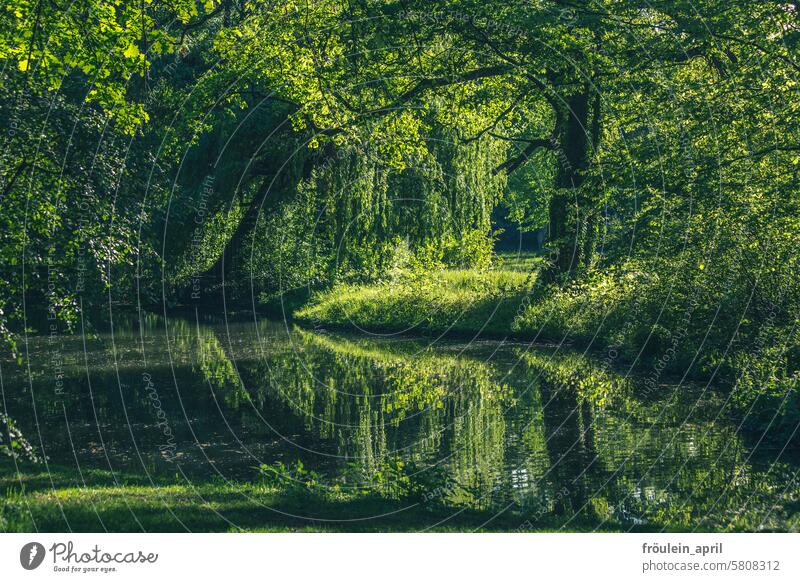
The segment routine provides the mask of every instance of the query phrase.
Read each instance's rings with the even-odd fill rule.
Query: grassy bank
[[[433,500],[427,502],[395,494],[393,498],[380,491],[351,493],[337,488],[322,488],[306,482],[276,482],[272,479],[258,477],[251,482],[196,482],[178,478],[150,480],[142,477],[96,470],[84,471],[79,475],[75,469],[51,466],[49,473],[41,466],[24,464],[17,475],[12,465],[4,463],[0,467],[0,485],[6,493],[0,508],[0,532],[100,532],[104,531],[125,532],[212,532],[217,531],[306,532],[513,531],[553,531],[561,529],[556,518],[540,517],[533,523],[513,511],[497,515],[493,512],[451,507]],[[594,528],[591,524],[572,519],[567,531],[580,531]],[[614,526],[610,524],[603,530],[611,530]]]
[[[389,281],[365,285],[339,285],[317,295],[305,306],[295,312],[295,318],[305,323],[354,328],[367,331],[428,334],[482,335],[486,337],[505,337],[510,334],[513,322],[524,307],[524,301],[534,286],[538,259],[530,256],[511,260],[491,270],[452,269],[420,274],[408,273]]]

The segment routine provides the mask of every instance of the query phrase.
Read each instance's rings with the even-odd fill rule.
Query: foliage
[[[797,367],[797,348],[787,348],[787,345],[797,346],[798,339],[796,330],[793,335],[787,335],[782,345],[777,346],[771,343],[749,353],[737,353],[736,369],[739,373],[734,385],[732,395],[732,406],[742,418],[745,426],[762,434],[768,433],[778,440],[788,441],[797,438],[798,425],[797,420],[800,416],[800,378]]]
[[[341,281],[367,281],[380,279],[404,261],[430,261],[453,266],[484,266],[491,260],[493,242],[489,215],[500,196],[502,181],[491,177],[492,153],[480,143],[457,148],[457,137],[431,138],[425,154],[413,153],[401,169],[381,155],[380,144],[344,149],[313,169],[310,177],[297,185],[296,193],[276,213],[264,213],[257,224],[247,272],[265,292],[266,297],[302,286],[317,287]]]
[[[11,418],[0,412],[0,453],[13,459],[24,459],[35,463],[39,461],[38,457],[33,446],[27,440]]]
[[[282,461],[277,461],[271,465],[263,464],[258,467],[260,481],[267,486],[272,488],[284,490],[291,494],[304,493],[312,493],[316,491],[320,488],[319,480],[320,476],[316,472],[312,471],[306,470],[301,460],[296,460],[293,467],[287,467]]]

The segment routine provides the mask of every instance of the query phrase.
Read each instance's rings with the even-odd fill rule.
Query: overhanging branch
[[[508,174],[513,173],[519,167],[526,162],[535,151],[541,148],[552,149],[556,149],[556,143],[553,138],[535,139],[517,139],[505,138],[498,136],[494,136],[503,139],[508,139],[511,141],[522,141],[528,143],[527,147],[518,155],[506,161],[493,169],[491,174],[496,175],[504,171]]]

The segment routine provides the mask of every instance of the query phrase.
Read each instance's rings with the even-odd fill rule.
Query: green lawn
[[[263,483],[188,482],[182,479],[159,480],[153,486],[148,479],[117,473],[116,478],[106,471],[83,471],[87,485],[75,483],[78,476],[73,469],[52,467],[49,475],[42,467],[26,466],[22,475],[14,475],[13,468],[4,463],[0,468],[0,484],[4,492],[0,513],[0,531],[11,532],[91,532],[108,530],[113,532],[241,531],[288,532],[292,531],[369,532],[402,531],[558,531],[558,523],[549,517],[532,520],[510,511],[498,516],[493,511],[480,511],[406,499],[390,499],[378,494],[287,490]],[[569,526],[570,530],[592,529],[591,524],[573,520]]]
[[[431,334],[447,333],[461,335],[474,335],[480,333],[486,336],[505,337],[511,333],[512,323],[524,306],[523,301],[533,288],[539,259],[531,256],[502,256],[497,267],[486,270],[448,269],[417,277],[410,275],[374,284],[340,285],[318,294],[305,306],[295,312],[295,317],[302,322],[377,331]]]

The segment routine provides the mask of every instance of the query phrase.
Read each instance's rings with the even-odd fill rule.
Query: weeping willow
[[[339,281],[367,281],[380,279],[396,268],[422,263],[428,266],[478,266],[491,261],[493,242],[491,213],[502,197],[505,181],[491,171],[503,157],[505,145],[490,139],[467,142],[453,130],[438,129],[424,140],[424,147],[409,150],[400,166],[388,158],[379,143],[339,148],[320,160],[307,178],[299,182],[293,196],[274,213],[261,216],[257,224],[253,250],[248,264],[249,274],[269,296],[301,287],[326,285]]]

